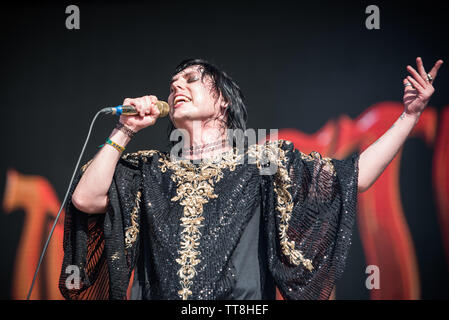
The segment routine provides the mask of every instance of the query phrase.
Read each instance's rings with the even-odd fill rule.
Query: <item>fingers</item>
[[[144,113],[143,114],[143,109],[144,105],[142,99],[140,98],[126,98],[123,103],[123,105],[127,105],[135,107],[135,108],[137,112],[136,116],[139,116],[143,117]]]
[[[405,93],[406,93],[414,91],[414,87],[413,86],[407,78],[405,78],[404,80],[403,78],[404,89]]]
[[[417,68],[420,75],[422,79],[423,79],[428,82],[429,81],[427,75],[427,74],[424,68],[422,60],[420,57],[417,57],[416,60]]]
[[[148,115],[149,113],[150,115],[152,102],[149,96],[145,96],[143,97],[144,101],[144,116]]]
[[[437,61],[429,73],[433,79],[435,79],[437,75],[439,69],[443,63],[443,59],[442,61],[441,59]]]
[[[409,76],[407,76],[407,79],[413,86],[418,92],[423,93],[424,89],[413,77]]]
[[[153,104],[156,104],[154,103],[158,102],[158,98],[157,97],[153,95],[150,95],[148,96]]]
[[[428,82],[425,81],[424,78],[422,78],[414,68],[409,65],[407,66],[407,70],[413,77],[415,82],[419,83],[420,86],[424,88],[427,86]],[[413,78],[409,76],[408,76],[408,78]],[[427,78],[426,75],[425,77]],[[413,85],[413,82],[412,83]]]
[[[429,81],[429,79],[425,70],[421,57],[417,57],[416,59],[417,67],[419,74],[424,81],[428,83],[432,84],[436,77],[439,69],[443,63],[443,60],[439,59],[434,65],[431,70],[428,74],[431,76],[432,80]],[[421,83],[416,77],[415,78],[416,80]]]
[[[134,99],[129,98],[125,98],[122,104],[123,105],[133,105],[134,107],[134,104],[132,103]]]
[[[158,102],[158,98],[157,97],[153,95],[148,95],[150,96],[145,96],[145,100],[146,104],[145,109],[145,114],[154,118],[158,118],[160,114],[160,112],[156,104]]]
[[[160,114],[160,111],[156,104],[158,101],[157,97],[155,96],[150,96],[150,98],[152,102],[151,106],[151,110],[150,115],[151,115],[156,118],[158,118]]]
[[[156,96],[155,96],[147,95],[149,96],[145,96],[138,98],[130,99],[132,98],[126,98],[123,103],[123,105],[133,105],[138,113],[136,114],[142,118],[148,115],[159,115],[159,111],[156,107],[157,111],[158,112],[154,111],[153,107],[155,107],[155,104],[158,100]]]

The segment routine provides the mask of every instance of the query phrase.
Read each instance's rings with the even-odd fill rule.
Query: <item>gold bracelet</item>
[[[122,146],[112,141],[108,138],[106,139],[106,143],[110,145],[120,152],[121,153],[126,149]],[[102,145],[100,145],[99,148],[104,146],[104,144]]]

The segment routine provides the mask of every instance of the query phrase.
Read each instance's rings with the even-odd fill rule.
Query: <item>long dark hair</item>
[[[212,80],[212,88],[219,97],[220,93],[228,105],[226,109],[226,120],[225,127],[229,129],[239,129],[246,131],[247,113],[246,106],[245,106],[243,93],[240,88],[230,76],[216,66],[203,59],[185,59],[175,69],[170,79],[175,75],[187,68],[191,66],[199,66],[202,74],[202,80],[208,75]],[[175,127],[172,122],[170,120],[168,130],[168,138]],[[169,145],[172,146],[178,142],[169,141]]]

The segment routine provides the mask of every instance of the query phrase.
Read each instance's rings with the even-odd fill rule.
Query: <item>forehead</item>
[[[190,66],[186,68],[180,72],[173,76],[170,83],[174,82],[175,81],[181,77],[186,77],[192,74],[201,74],[202,72],[202,67],[199,65],[193,65],[195,66]]]

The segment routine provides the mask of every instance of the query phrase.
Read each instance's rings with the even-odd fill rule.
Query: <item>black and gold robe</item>
[[[356,215],[358,175],[358,154],[343,160],[322,157],[317,151],[306,155],[295,148],[291,142],[281,140],[250,146],[246,152],[240,154],[236,149],[224,153],[212,161],[198,162],[177,159],[172,161],[169,154],[153,150],[146,150],[123,155],[117,165],[109,192],[109,202],[106,214],[87,214],[79,211],[69,200],[66,209],[64,232],[64,258],[60,280],[60,290],[66,299],[126,299],[131,275],[134,270],[131,298],[137,299],[274,299],[276,285],[285,299],[328,299],[336,282],[343,272],[351,241],[352,229]],[[64,271],[68,265],[77,265],[80,271],[80,289],[67,289],[67,275]],[[69,199],[80,178],[89,162],[81,170],[71,190]]]

